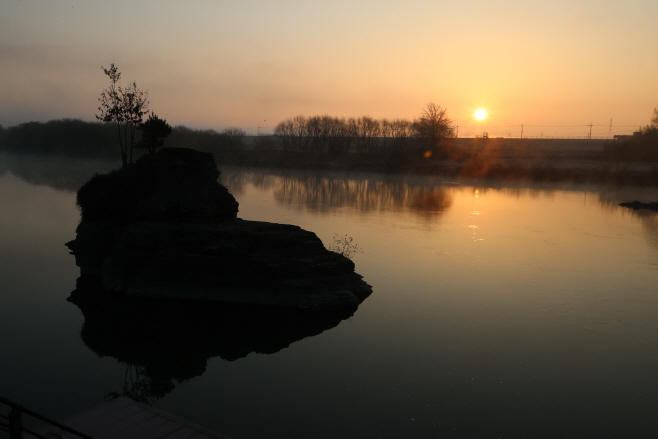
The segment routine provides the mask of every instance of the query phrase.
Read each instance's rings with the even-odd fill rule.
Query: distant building
[[[628,140],[634,138],[632,137],[637,137],[641,135],[642,134],[641,131],[637,131],[630,135],[614,135],[614,140]]]

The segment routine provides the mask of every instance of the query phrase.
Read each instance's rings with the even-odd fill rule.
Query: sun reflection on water
[[[475,242],[484,240],[484,238],[479,237],[478,234],[477,230],[480,226],[477,224],[471,224],[467,226],[470,230],[471,232],[471,239]],[[471,212],[471,219],[479,219],[480,215],[481,215],[481,211],[477,210]],[[474,192],[474,193],[476,197],[478,196],[478,192],[477,188]]]

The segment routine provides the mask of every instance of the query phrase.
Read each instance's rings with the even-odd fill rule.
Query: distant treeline
[[[344,153],[348,152],[369,153],[374,153],[391,148],[405,148],[413,145],[411,139],[420,137],[418,124],[406,119],[376,119],[366,116],[355,118],[340,118],[327,115],[310,117],[298,116],[284,120],[275,127],[274,133],[278,138],[283,149],[290,152],[315,152]]]
[[[421,125],[420,121],[375,119],[366,116],[357,118],[340,118],[326,115],[309,117],[299,116],[287,119],[276,126],[275,135],[247,137],[241,129],[227,129],[223,131],[191,129],[183,126],[174,127],[171,135],[165,139],[164,146],[185,147],[213,153],[220,166],[228,164],[321,169],[365,169],[374,171],[439,174],[457,174],[466,176],[491,177],[515,175],[519,178],[524,178],[538,167],[556,167],[557,161],[574,160],[599,161],[608,172],[632,171],[633,162],[658,162],[658,125],[648,125],[634,135],[624,139],[605,142],[597,152],[587,153],[574,141],[563,141],[564,158],[540,146],[540,140],[512,139],[453,139],[450,125],[443,123]],[[46,122],[30,122],[7,128],[0,126],[0,151],[28,154],[117,160],[121,157],[116,124],[65,119]],[[428,127],[447,130],[428,132]],[[581,140],[589,145],[597,142],[593,140]]]
[[[186,147],[213,153],[222,163],[249,164],[261,164],[265,161],[282,159],[277,154],[291,155],[322,154],[340,155],[348,153],[376,156],[403,155],[415,149],[421,155],[429,149],[435,155],[441,139],[420,136],[418,123],[402,119],[389,120],[364,117],[350,119],[327,116],[310,117],[299,116],[286,120],[277,125],[274,136],[260,136],[248,142],[244,131],[237,128],[229,128],[220,132],[211,129],[200,130],[179,126],[174,127],[170,136],[165,139],[164,146],[177,147]],[[30,122],[7,128],[0,126],[0,151],[32,154],[70,156],[85,158],[115,159],[120,156],[117,127],[114,123],[88,122],[75,119],[65,119],[46,122]]]
[[[165,146],[185,147],[208,152],[222,152],[226,154],[231,154],[236,153],[244,148],[246,132],[238,128],[227,128],[220,132],[211,129],[205,130],[197,130],[188,128],[184,126],[177,126],[173,128],[171,135],[165,139]]]
[[[119,153],[116,126],[112,124],[106,124],[98,122],[88,122],[72,119],[65,119],[46,122],[30,122],[7,128],[0,127],[0,150],[5,152],[51,155],[66,155],[89,158],[100,158],[115,159]]]
[[[30,122],[7,128],[0,126],[0,151],[31,154],[69,156],[88,158],[115,159],[120,158],[120,152],[117,127],[115,123],[87,122],[75,119],[64,119],[45,122]],[[230,128],[220,132],[213,130],[195,130],[180,125],[172,129],[172,134],[165,139],[164,145],[186,147],[212,152],[221,151],[228,153],[242,149],[245,132],[236,128]]]

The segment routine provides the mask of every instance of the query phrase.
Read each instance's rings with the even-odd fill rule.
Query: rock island
[[[358,306],[373,290],[355,271],[354,262],[340,254],[327,250],[316,235],[297,226],[238,219],[238,201],[217,181],[220,173],[211,154],[184,148],[162,148],[159,152],[142,157],[134,164],[91,179],[78,190],[77,203],[81,211],[81,221],[76,231],[76,238],[66,244],[74,255],[82,278],[99,280],[105,292],[132,297],[146,297],[311,309],[331,309]]]

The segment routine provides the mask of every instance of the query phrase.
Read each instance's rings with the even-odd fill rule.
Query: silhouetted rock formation
[[[238,211],[238,203],[225,187],[216,182],[220,174],[211,154],[183,148],[163,148],[156,154],[149,154],[140,158],[133,166],[124,167],[104,175],[96,175],[79,189],[76,199],[81,210],[82,222],[93,221],[110,221],[125,224],[143,220],[164,221],[206,222],[229,221],[235,219]]]
[[[658,212],[658,202],[652,202],[646,203],[642,202],[635,200],[637,201],[620,203],[619,206],[630,208],[634,210],[638,210],[642,209],[651,211]]]
[[[352,261],[339,254],[327,250],[315,234],[295,226],[236,219],[238,203],[217,180],[219,173],[211,155],[187,149],[163,148],[160,152],[140,159],[135,165],[104,175],[97,175],[80,189],[78,197],[82,220],[78,227],[76,239],[66,244],[74,254],[82,276],[98,277],[106,290],[134,297],[151,297],[318,309],[356,306],[371,293],[371,289],[354,270]]]

